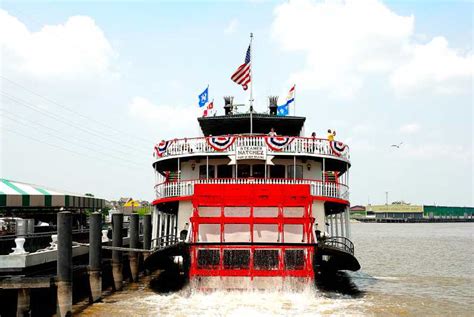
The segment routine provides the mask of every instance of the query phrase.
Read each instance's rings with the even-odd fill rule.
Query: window
[[[303,166],[301,165],[289,165],[288,168],[288,173],[287,177],[290,178],[297,178],[302,179],[303,177]],[[296,168],[296,172],[295,170]]]
[[[279,251],[277,250],[255,250],[254,253],[254,268],[258,270],[265,270],[278,269],[279,259]]]
[[[233,166],[231,165],[218,165],[217,168],[217,177],[220,178],[232,178],[233,176]]]
[[[270,166],[270,177],[273,178],[285,178],[285,166],[283,165],[272,165],[274,166]]]
[[[204,179],[207,178],[207,169],[206,165],[200,165],[199,170],[199,177],[200,179]],[[209,165],[208,168],[208,177],[211,178],[215,178],[215,166],[211,165]]]
[[[241,164],[239,165],[238,166],[238,178],[246,178],[250,177],[250,165],[246,164]]]
[[[259,178],[264,178],[265,176],[265,165],[263,164],[257,164],[252,166],[252,177]]]

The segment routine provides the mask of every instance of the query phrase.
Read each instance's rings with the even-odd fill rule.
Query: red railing
[[[217,150],[210,145],[206,137],[201,137],[177,139],[169,140],[166,148],[156,160],[160,160],[168,157],[197,155],[230,154],[235,153],[236,147],[243,146],[259,146],[266,147],[268,153],[276,154],[280,154],[325,156],[329,156],[348,161],[350,158],[348,145],[344,145],[345,149],[343,152],[335,152],[331,145],[331,141],[326,139],[307,137],[291,137],[293,141],[280,149],[274,150],[266,145],[265,138],[269,137],[265,135],[235,135],[235,141],[227,148],[223,150]]]
[[[291,178],[213,178],[211,179],[200,179],[175,181],[162,183],[155,186],[156,195],[158,199],[171,197],[192,196],[194,193],[194,186],[197,184],[218,184],[222,185],[231,184],[258,184],[281,185],[286,185],[305,184],[310,185],[310,192],[312,196],[317,196],[348,200],[349,196],[348,186],[340,183],[332,182],[326,182],[318,180]]]

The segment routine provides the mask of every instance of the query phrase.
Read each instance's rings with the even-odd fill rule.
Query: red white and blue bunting
[[[156,157],[162,157],[171,143],[173,141],[162,141],[157,145],[155,145],[154,150],[155,150],[154,155]]]
[[[276,151],[282,151],[285,147],[293,142],[294,138],[295,137],[276,136],[272,136],[274,137],[265,137],[265,141],[267,145],[271,150]]]
[[[207,137],[206,140],[207,142],[214,150],[219,151],[223,151],[227,149],[235,142],[236,138],[235,136],[217,136],[215,137]]]
[[[330,146],[333,152],[336,156],[341,156],[345,155],[346,152],[348,147],[344,143],[337,141],[330,141]]]

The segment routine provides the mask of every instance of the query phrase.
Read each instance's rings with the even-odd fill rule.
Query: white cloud
[[[390,79],[393,88],[400,94],[406,94],[422,88],[431,88],[435,92],[444,94],[455,93],[464,88],[463,84],[470,86],[474,72],[474,55],[470,54],[462,54],[448,47],[448,41],[443,37],[436,37],[428,43],[424,45],[414,45],[412,52],[412,57],[407,63],[402,65],[394,71]]]
[[[134,97],[129,106],[129,111],[132,116],[153,125],[158,133],[157,137],[164,139],[178,137],[186,137],[190,135],[195,135],[194,131],[196,126],[196,119],[198,114],[195,107],[179,107],[167,105],[156,105],[144,97]]]
[[[419,132],[421,128],[419,124],[417,123],[409,123],[411,124],[407,124],[400,127],[399,131],[404,134],[413,134]]]
[[[451,49],[439,37],[426,44],[416,44],[421,38],[414,33],[414,16],[405,16],[399,15],[377,0],[316,1],[304,0],[287,2],[276,7],[272,29],[273,38],[287,51],[299,51],[306,54],[306,65],[303,69],[294,73],[290,76],[289,82],[296,82],[301,89],[327,91],[330,95],[343,98],[351,98],[362,88],[371,75],[380,75],[389,77],[396,93],[418,88],[421,81],[424,85],[436,84],[436,88],[441,88],[448,81],[461,77],[465,77],[472,73],[472,56],[463,56]],[[454,85],[450,85],[448,91],[451,92]],[[409,81],[403,81],[409,76]]]
[[[235,32],[236,31],[239,24],[239,22],[236,18],[232,19],[224,30],[224,33],[229,34],[231,34]]]
[[[31,31],[20,21],[6,11],[0,9],[0,29],[5,31],[0,33],[0,46],[2,50],[2,62],[4,68],[24,75],[45,78],[55,77],[62,78],[88,78],[113,74],[112,62],[117,56],[103,32],[96,24],[92,18],[85,16],[72,16],[64,24],[54,25],[46,25],[36,32]]]

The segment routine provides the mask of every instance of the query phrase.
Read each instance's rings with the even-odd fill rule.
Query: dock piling
[[[90,285],[91,299],[92,302],[96,302],[101,299],[102,291],[102,274],[101,270],[102,258],[101,246],[102,242],[102,216],[99,212],[95,212],[90,215],[89,247],[89,267],[88,269]]]
[[[64,212],[59,212],[57,216],[58,244],[57,259],[57,315],[61,317],[72,315],[72,239],[72,214],[66,211]]]
[[[123,275],[122,270],[123,266],[122,261],[122,252],[117,250],[112,250],[112,269],[114,282],[115,290],[118,291],[122,290],[123,282]],[[114,213],[112,216],[112,224],[113,230],[112,235],[113,239],[112,244],[113,247],[122,247],[123,242],[122,238],[123,218],[123,213]]]
[[[152,227],[152,222],[151,215],[147,214],[143,216],[143,249],[146,250],[150,250],[151,248]],[[149,253],[144,253],[144,259],[148,258]]]
[[[18,292],[17,307],[17,312],[16,316],[19,317],[30,316],[30,289],[26,288],[21,288],[16,292]]]
[[[134,213],[129,216],[130,234],[130,247],[135,249],[139,249],[139,214]],[[129,260],[131,272],[131,278],[133,282],[138,282],[138,263],[139,265],[138,257],[138,253],[130,250],[129,255]]]

